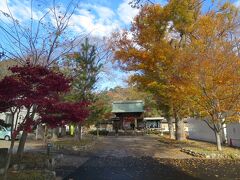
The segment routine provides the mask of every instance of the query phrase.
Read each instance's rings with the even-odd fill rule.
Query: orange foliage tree
[[[188,70],[189,78],[188,87],[190,88],[188,92],[192,96],[191,100],[195,113],[196,111],[214,132],[216,137],[217,150],[222,150],[221,146],[223,129],[223,125],[229,122],[239,119],[240,85],[240,60],[238,50],[239,34],[238,36],[239,22],[239,12],[235,7],[228,3],[227,3],[220,7],[218,11],[212,11],[200,17],[199,18],[194,26],[194,30],[192,33],[191,43],[184,52],[182,59],[188,66]]]
[[[170,134],[173,138],[173,130],[170,116],[175,117],[176,125],[176,140],[183,140],[184,138],[183,118],[188,115],[188,95],[184,85],[185,81],[184,75],[178,65],[177,60],[184,48],[184,44],[186,43],[186,38],[191,29],[193,20],[197,15],[196,10],[189,5],[187,0],[183,1],[185,5],[180,5],[175,1],[170,1],[168,5],[164,7],[157,5],[147,5],[142,8],[138,16],[136,16],[131,28],[131,31],[126,31],[114,34],[111,47],[114,52],[115,58],[119,63],[120,67],[124,70],[129,71],[133,71],[136,73],[131,77],[131,81],[138,84],[142,88],[153,93],[159,100],[159,104],[164,112],[165,116],[168,120],[170,127]],[[177,8],[176,14],[171,13]]]
[[[184,139],[182,126],[184,117],[192,115],[200,115],[203,119],[214,132],[216,136],[216,142],[218,150],[221,150],[221,134],[224,124],[238,119],[239,111],[240,92],[239,81],[239,36],[238,32],[239,24],[239,12],[231,3],[225,3],[204,14],[200,11],[201,7],[201,1],[183,0],[179,3],[175,0],[170,0],[166,6],[162,7],[159,5],[147,5],[142,8],[140,12],[135,18],[130,31],[124,31],[113,35],[111,45],[115,58],[123,70],[136,72],[131,77],[130,81],[135,83],[141,88],[151,92],[159,99],[159,104],[164,112],[166,118],[174,117],[176,122],[176,139],[180,140]]]

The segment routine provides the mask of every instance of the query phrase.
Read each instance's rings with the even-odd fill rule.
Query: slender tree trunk
[[[169,135],[170,139],[174,139],[175,137],[174,132],[174,128],[172,120],[169,116],[167,119],[169,131]]]
[[[9,149],[6,163],[4,173],[4,180],[7,180],[7,172],[10,165],[11,159],[13,153],[13,149],[15,140],[15,138],[12,138],[11,140],[11,144]]]
[[[176,140],[181,141],[186,139],[185,136],[184,125],[184,121],[181,119],[177,118],[175,119],[176,123]]]
[[[54,128],[53,130],[52,128],[52,140],[55,141],[58,139],[58,128]]]
[[[80,127],[78,123],[76,126],[75,124],[74,138],[75,141],[79,142],[80,141],[79,134],[79,127]]]
[[[222,151],[221,140],[221,132],[215,131],[216,142],[217,148],[218,151]]]
[[[226,128],[226,124],[221,124],[220,122],[221,130],[222,143],[226,145],[227,143],[227,137]]]
[[[48,134],[48,129],[47,125],[45,125],[44,132],[44,142],[46,142]]]
[[[99,137],[99,127],[97,127],[97,137]]]
[[[17,153],[21,160],[23,154],[26,141],[28,134],[28,132],[24,130],[20,139],[17,151]]]
[[[28,133],[26,130],[23,130],[23,133],[20,139],[19,145],[18,148],[17,153],[20,157],[21,159],[24,151],[24,149]],[[36,110],[36,106],[33,106],[32,108],[32,112],[30,116],[29,117],[30,110],[31,109],[29,109],[27,114],[25,118],[26,118],[30,117],[33,121],[35,114]]]
[[[83,125],[79,124],[79,140],[82,140],[82,135],[83,131],[82,126]]]
[[[13,135],[15,130],[16,130],[17,126],[18,118],[20,111],[20,109],[17,110],[16,108],[13,112],[11,108],[10,107],[11,114],[12,112],[12,117],[11,132],[11,141],[10,148],[9,148],[6,162],[4,170],[4,180],[7,180],[7,175],[8,169],[10,165],[13,152],[13,149],[15,141],[15,136]],[[18,111],[16,119],[16,120],[15,124],[14,121],[15,113]]]
[[[61,136],[64,137],[66,136],[66,127],[64,126],[62,127]]]

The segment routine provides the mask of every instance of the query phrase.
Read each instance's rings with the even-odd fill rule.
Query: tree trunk
[[[216,142],[217,148],[218,151],[222,151],[221,140],[221,132],[219,132],[215,131]]]
[[[175,119],[176,123],[176,140],[181,141],[186,139],[185,136],[184,125],[184,121],[181,119],[177,118]]]
[[[222,139],[222,143],[226,145],[227,144],[227,140],[226,131],[225,133],[224,129],[221,130]]]
[[[52,140],[55,141],[58,139],[58,128],[54,128],[53,130],[52,128]]]
[[[23,130],[23,133],[20,139],[20,141],[18,147],[17,154],[18,154],[20,159],[21,159],[23,154],[26,141],[28,133],[26,130]],[[30,110],[31,109],[29,109],[25,118],[30,117],[33,121],[35,114],[36,110],[36,106],[33,106],[32,108],[32,112],[30,116],[29,117]]]
[[[221,123],[221,131],[222,143],[226,145],[228,143],[227,140],[227,135],[226,128],[226,124],[224,124],[222,125]]]
[[[26,141],[28,133],[28,132],[24,130],[20,139],[17,151],[17,153],[20,159],[21,159],[23,154]]]
[[[65,137],[66,135],[66,127],[64,125],[62,128],[62,132],[61,133],[62,137]]]
[[[4,171],[4,180],[7,180],[7,172],[10,165],[11,159],[13,153],[13,149],[15,140],[15,138],[12,138],[11,140],[11,144],[9,149],[6,163]]]
[[[168,118],[167,119],[169,131],[169,135],[170,139],[175,139],[174,130],[174,128],[173,123],[171,118],[170,117]]]
[[[79,140],[82,140],[83,134],[82,124],[81,126],[79,123]]]
[[[97,127],[97,137],[99,137],[99,127]]]
[[[81,140],[80,137],[80,131],[81,125],[79,124],[78,123],[75,127],[74,136],[74,140],[78,142]]]
[[[48,132],[48,128],[46,124],[45,123],[44,132],[44,139],[43,137],[44,143],[47,141]]]

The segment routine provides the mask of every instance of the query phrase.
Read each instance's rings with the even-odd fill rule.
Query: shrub
[[[103,136],[107,136],[109,132],[110,131],[104,130],[99,130],[99,135]],[[97,135],[97,130],[92,130],[94,131],[90,131],[89,134],[96,135]]]

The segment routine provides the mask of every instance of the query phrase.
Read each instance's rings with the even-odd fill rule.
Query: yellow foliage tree
[[[188,104],[189,99],[184,84],[186,79],[178,64],[178,58],[185,46],[181,45],[186,43],[186,38],[190,31],[194,17],[193,14],[197,14],[196,10],[192,7],[192,3],[188,4],[189,0],[183,0],[183,5],[179,6],[177,1],[170,1],[168,5],[164,7],[157,5],[147,5],[142,8],[138,16],[135,17],[135,20],[132,25],[131,32],[125,31],[122,33],[117,33],[113,35],[111,47],[114,52],[115,57],[118,61],[123,70],[137,72],[131,77],[131,81],[138,84],[142,88],[153,93],[159,100],[159,104],[169,122],[170,127],[172,127],[170,115],[174,117],[176,122],[176,140],[185,140],[183,124],[183,118],[188,115],[189,111]],[[172,9],[178,9],[175,14],[172,13]],[[170,133],[173,138],[173,129],[170,128]],[[173,33],[177,37],[173,38]],[[194,3],[198,1],[190,1]],[[186,24],[182,22],[186,20]]]
[[[188,83],[189,91],[192,97],[191,99],[195,112],[197,112],[214,132],[216,137],[217,149],[222,151],[221,144],[221,137],[224,124],[239,119],[240,85],[240,60],[238,50],[238,44],[235,43],[239,41],[238,28],[239,30],[239,13],[237,9],[230,4],[226,3],[217,11],[212,11],[200,17],[199,18],[194,26],[194,30],[192,33],[191,43],[182,55],[182,59],[188,66],[187,72],[190,74]]]
[[[166,117],[174,116],[176,123],[176,138],[180,140],[184,139],[182,126],[184,117],[192,115],[190,112],[200,115],[216,135],[216,142],[218,150],[221,150],[221,135],[224,124],[239,119],[240,85],[239,32],[239,11],[229,2],[221,4],[213,10],[205,14],[201,13],[201,1],[193,0],[181,0],[180,3],[176,0],[170,0],[166,6],[162,7],[159,5],[147,5],[142,8],[139,14],[135,18],[130,32],[125,31],[121,34],[114,34],[111,46],[117,60],[122,68],[127,71],[133,71],[136,73],[131,77],[131,81],[138,84],[142,88],[152,92],[159,100],[162,109]]]

